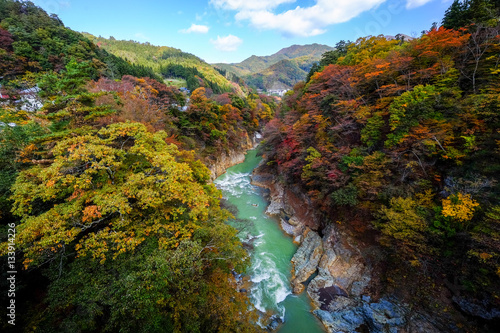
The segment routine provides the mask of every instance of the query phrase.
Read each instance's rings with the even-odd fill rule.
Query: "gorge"
[[[423,312],[413,309],[393,295],[381,295],[369,288],[375,269],[377,256],[381,257],[380,249],[364,244],[332,225],[321,231],[319,217],[314,212],[307,197],[281,185],[276,180],[276,176],[266,172],[265,164],[254,148],[246,153],[243,162],[235,161],[214,182],[223,194],[224,200],[236,209],[235,219],[228,222],[239,230],[239,237],[249,252],[251,263],[246,276],[250,283],[244,283],[240,290],[247,292],[253,304],[260,314],[259,325],[281,333],[295,332],[353,332],[364,328],[372,332],[438,332],[446,328],[438,326],[443,324]]]
[[[236,219],[232,223],[239,231],[239,236],[251,254],[251,265],[247,273],[252,284],[248,292],[251,300],[255,307],[261,314],[274,316],[277,322],[284,321],[283,325],[279,328],[279,332],[324,332],[321,324],[310,312],[309,300],[305,294],[293,296],[289,281],[291,265],[290,261],[297,248],[290,237],[283,233],[275,219],[265,214],[267,203],[263,196],[264,190],[250,183],[250,177],[252,170],[256,167],[260,160],[255,150],[250,150],[247,154],[244,162],[229,168],[226,173],[219,177],[214,183],[222,190],[224,198],[238,209]],[[267,322],[260,322],[264,326],[268,326]]]
[[[3,269],[0,303],[16,305],[15,325],[0,317],[0,332],[17,332],[250,333],[276,331],[282,333],[411,333],[444,332],[497,333],[500,322],[500,5],[499,0],[454,0],[439,25],[420,15],[420,28],[408,21],[377,36],[328,35],[325,25],[313,44],[286,46],[272,34],[247,30],[215,16],[198,16],[197,6],[157,1],[172,17],[152,18],[160,10],[143,10],[156,1],[127,8],[132,17],[126,21],[119,11],[131,5],[108,0],[106,9],[85,2],[88,14],[73,0],[68,12],[80,7],[73,19],[44,12],[49,1],[0,0],[0,265]],[[91,14],[103,14],[118,29],[163,22],[169,31],[153,28],[162,38],[178,36],[184,45],[169,39],[136,41],[102,26]],[[253,56],[233,65],[206,62],[224,61],[228,45],[257,54],[279,51],[271,56]],[[269,94],[276,83],[289,90],[278,97]],[[78,22],[89,24],[85,34],[68,28]],[[212,10],[225,0],[202,1]],[[294,6],[293,1],[282,0],[277,11]],[[188,14],[180,15],[182,6],[197,23],[188,28]],[[436,8],[438,1],[420,1],[420,5]],[[423,32],[408,37],[409,28]],[[376,8],[385,11],[387,1]],[[320,8],[329,1],[316,1]],[[9,282],[15,273],[15,288]]]

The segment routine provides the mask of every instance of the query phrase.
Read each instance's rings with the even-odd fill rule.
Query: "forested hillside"
[[[314,44],[309,45],[295,45],[285,48],[270,56],[252,56],[237,64],[215,64],[215,66],[230,73],[234,73],[245,80],[245,83],[251,87],[266,90],[273,89],[273,85],[286,88],[290,88],[298,82],[304,80],[313,65],[321,59],[322,54],[334,49],[326,45]]]
[[[19,3],[2,0],[0,4],[0,19],[1,23],[0,32],[0,69],[5,86],[11,79],[22,75],[28,71],[34,73],[50,70],[59,71],[73,58],[90,61],[92,69],[91,77],[96,78],[100,75],[119,78],[123,75],[127,74],[141,77],[146,76],[159,79],[159,76],[155,75],[151,69],[144,66],[134,65],[103,50],[98,48],[88,39],[79,33],[66,28],[56,15],[49,16],[42,10],[27,1],[21,8]]]
[[[161,46],[155,46],[148,43],[142,43],[131,41],[121,41],[113,38],[107,39],[86,34],[95,44],[101,48],[106,50],[115,55],[126,59],[132,63],[152,68],[156,73],[168,81],[168,79],[184,79],[186,87],[192,91],[199,87],[209,88],[215,93],[233,92],[242,95],[243,93],[238,83],[238,77],[232,77],[237,83],[232,82],[210,65],[196,56],[171,47]]]
[[[308,72],[300,68],[296,63],[289,60],[282,60],[255,74],[250,75],[245,78],[247,84],[251,87],[264,90],[279,89],[291,89],[296,83],[304,80]],[[310,71],[310,68],[306,69]]]
[[[382,245],[387,253],[380,272],[381,292],[395,292],[415,306],[435,309],[436,315],[454,312],[454,307],[476,319],[499,319],[500,279],[500,112],[500,46],[497,2],[477,0],[463,3],[455,1],[446,14],[442,27],[434,27],[420,37],[410,41],[388,40],[382,36],[362,38],[326,54],[318,67],[311,71],[308,82],[300,83],[286,96],[278,116],[266,128],[264,151],[268,165],[285,185],[297,186],[310,197],[317,210],[324,216],[324,228],[330,223],[346,229],[360,239]],[[465,330],[489,331],[476,323]],[[494,322],[485,327],[495,328]]]
[[[9,97],[0,101],[0,217],[2,266],[17,272],[15,276],[16,325],[8,324],[9,316],[2,316],[2,329],[13,328],[19,331],[58,332],[175,332],[255,331],[253,313],[246,294],[238,292],[234,275],[245,270],[248,260],[233,228],[224,223],[232,215],[220,205],[220,192],[209,182],[210,172],[204,164],[229,151],[241,149],[241,143],[272,118],[276,104],[272,98],[251,94],[247,96],[231,93],[216,95],[208,88],[200,87],[191,92],[189,104],[185,94],[174,87],[168,87],[148,64],[133,64],[104,50],[82,35],[69,29],[55,16],[50,16],[30,2],[0,0],[0,44],[2,96]],[[39,89],[37,99],[44,105],[37,111],[23,111],[23,92],[25,88]],[[7,270],[2,270],[2,290],[8,290]],[[13,297],[1,292],[2,305]]]

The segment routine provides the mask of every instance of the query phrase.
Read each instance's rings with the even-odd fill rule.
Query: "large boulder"
[[[316,271],[321,258],[323,254],[323,247],[321,237],[315,232],[309,229],[306,229],[302,243],[295,254],[292,259],[292,284],[294,293],[301,293],[304,289],[303,282],[307,281]]]
[[[320,294],[322,289],[335,286],[345,292],[348,297],[360,297],[371,280],[371,269],[365,264],[365,260],[360,251],[351,245],[352,241],[347,235],[339,233],[334,226],[330,226],[324,229],[324,235],[323,239],[324,251],[318,266],[318,274],[309,284],[308,289],[308,293],[318,308],[324,306],[324,302],[320,302]]]

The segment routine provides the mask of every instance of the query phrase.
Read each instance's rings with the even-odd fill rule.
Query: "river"
[[[278,315],[285,323],[279,327],[278,333],[296,333],[300,332],[315,333],[324,333],[325,329],[319,320],[312,314],[310,301],[305,292],[300,295],[294,295],[290,286],[291,270],[291,259],[297,248],[290,237],[283,232],[275,219],[266,215],[265,211],[268,203],[264,198],[264,190],[251,184],[250,174],[260,161],[255,150],[251,150],[247,154],[244,162],[230,168],[214,182],[218,188],[222,190],[223,196],[238,209],[237,220],[228,222],[240,230],[239,237],[243,240],[251,239],[252,248],[251,255],[251,266],[247,272],[253,284],[248,292],[251,300],[255,307],[263,313],[272,313]]]

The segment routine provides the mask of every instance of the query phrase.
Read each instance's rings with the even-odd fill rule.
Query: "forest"
[[[0,0],[0,264],[16,272],[16,332],[260,332],[256,314],[247,294],[238,291],[237,275],[245,272],[250,260],[234,228],[225,223],[234,216],[221,202],[221,193],[211,181],[209,167],[222,155],[239,150],[256,132],[265,131],[260,151],[276,181],[305,193],[322,219],[321,229],[333,225],[383,249],[379,292],[399,294],[413,307],[425,308],[439,316],[467,315],[467,321],[456,326],[465,332],[480,332],[498,325],[500,302],[500,18],[498,0],[454,0],[440,24],[435,24],[417,38],[369,36],[352,41],[341,41],[312,67],[306,80],[295,85],[282,100],[253,92],[241,79],[177,49],[78,33],[66,27],[62,21],[28,1]],[[1,270],[1,304],[7,304],[10,272]],[[185,79],[190,94],[164,82],[170,78]],[[273,76],[291,68],[284,61],[273,67]],[[1,316],[2,331],[13,328],[9,316]],[[42,105],[38,110],[26,110],[26,100]]]
[[[351,42],[340,41],[335,50],[325,53],[321,62],[313,67],[306,82],[298,84],[288,93],[274,119],[266,127],[264,151],[268,167],[288,186],[297,186],[310,198],[323,219],[323,229],[330,223],[349,231],[357,237],[384,247],[386,268],[380,273],[383,290],[406,293],[406,299],[416,306],[429,308],[442,314],[455,310],[443,304],[442,297],[453,300],[463,312],[487,319],[494,318],[499,305],[500,255],[500,168],[500,98],[500,40],[497,2],[484,1],[454,2],[446,13],[441,26],[435,24],[419,38],[408,40],[401,38],[389,40],[382,36],[370,36]]]
[[[248,261],[234,230],[224,222],[232,215],[220,206],[220,193],[210,181],[210,172],[204,164],[230,149],[239,149],[241,143],[272,118],[276,103],[272,98],[255,94],[239,95],[233,92],[215,95],[210,87],[199,86],[189,97],[175,87],[166,86],[162,79],[151,67],[131,63],[100,48],[83,35],[66,28],[56,15],[49,16],[32,2],[0,0],[0,50],[3,100],[0,107],[0,206],[2,267],[7,267],[9,257],[15,256],[16,288],[16,331],[61,332],[163,332],[254,331],[247,295],[236,291],[234,273],[244,271]],[[44,105],[37,111],[22,110],[22,90],[39,88],[35,98]],[[15,224],[15,246],[7,239],[8,231]],[[7,270],[2,270],[2,290],[8,290]],[[12,328],[6,316],[2,316],[2,329]],[[2,305],[7,301],[7,293],[1,293]]]

